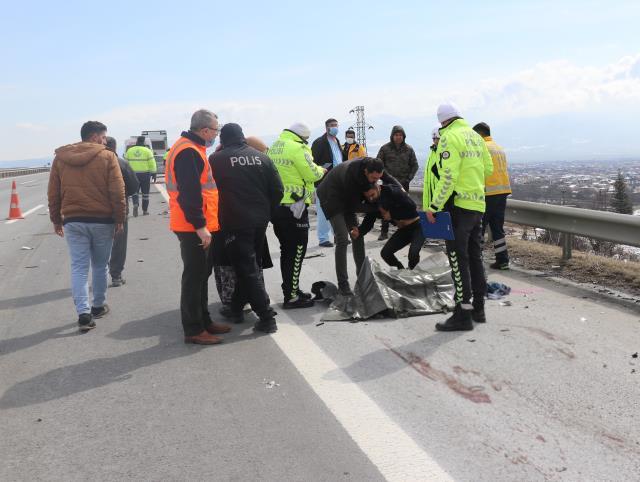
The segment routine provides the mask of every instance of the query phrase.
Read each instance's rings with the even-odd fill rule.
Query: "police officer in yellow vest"
[[[445,241],[455,289],[455,312],[445,322],[436,324],[436,329],[442,331],[473,330],[473,319],[477,322],[485,322],[484,305],[486,286],[481,247],[481,224],[485,206],[485,179],[493,172],[493,166],[489,152],[482,138],[469,127],[454,104],[448,103],[439,106],[437,114],[442,127],[440,131],[440,139],[435,155],[430,158],[426,169],[424,209],[430,222],[434,222],[438,212],[448,211],[451,215],[455,239]]]
[[[504,220],[507,197],[512,193],[507,166],[507,161],[504,149],[492,140],[489,124],[482,122],[473,127],[473,130],[483,137],[493,161],[493,174],[487,178],[485,191],[486,201],[486,208],[482,224],[482,236],[484,241],[485,230],[488,225],[492,234],[495,262],[490,265],[491,268],[504,270],[509,269],[509,260],[504,229]]]
[[[145,137],[140,135],[137,139],[136,145],[130,148],[125,152],[124,156],[135,173],[138,179],[142,193],[142,205],[143,215],[148,215],[149,196],[151,179],[155,174],[157,170],[156,163],[153,153],[149,148],[145,146]],[[133,212],[134,218],[138,216],[139,203],[138,192],[132,196],[133,206]]]
[[[322,179],[326,170],[314,163],[312,153],[308,143],[311,130],[303,123],[294,123],[290,128],[283,131],[279,138],[266,152],[276,166],[284,187],[284,194],[279,206],[275,210],[272,219],[275,233],[279,240],[281,251],[280,261],[285,309],[310,307],[314,304],[310,294],[303,292],[299,287],[299,278],[308,243],[309,221],[307,208],[314,192],[314,183]]]

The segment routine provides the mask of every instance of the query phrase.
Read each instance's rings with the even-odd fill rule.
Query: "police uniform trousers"
[[[309,220],[307,206],[304,210],[300,219],[296,219],[293,214],[288,205],[282,205],[275,209],[272,221],[274,227],[274,231],[280,243],[280,263],[282,279],[282,287],[285,301],[296,298],[299,290],[299,279],[303,261],[307,250],[309,227]]]
[[[471,302],[472,296],[476,303],[482,303],[486,292],[486,281],[482,259],[481,238],[481,226],[483,213],[451,206],[448,210],[451,215],[455,240],[446,240],[447,253],[452,271],[452,275],[455,291],[455,299],[456,305],[461,305],[461,309],[472,310]]]

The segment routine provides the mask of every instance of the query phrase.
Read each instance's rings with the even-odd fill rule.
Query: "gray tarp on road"
[[[322,321],[364,320],[380,314],[392,317],[406,317],[437,313],[454,309],[454,291],[448,259],[444,253],[436,253],[423,260],[412,270],[403,270],[383,268],[374,260],[366,258],[357,280],[353,297],[336,296],[326,313],[322,317]]]

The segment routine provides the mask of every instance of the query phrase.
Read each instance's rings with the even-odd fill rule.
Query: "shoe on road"
[[[209,325],[206,326],[205,330],[210,334],[214,335],[227,333],[231,331],[231,326],[226,324],[221,323],[217,323],[212,321]]]
[[[143,211],[143,216],[148,216],[149,214],[149,212],[147,211]]]
[[[112,277],[112,281],[111,286],[114,287],[118,287],[123,285],[126,284],[126,280],[121,277]]]
[[[334,243],[333,243],[330,241],[326,241],[319,243],[320,248],[321,247],[328,248],[334,247]]]
[[[383,232],[379,235],[378,239],[379,241],[383,240],[387,240],[388,238],[389,237],[387,232]]]
[[[313,307],[315,303],[313,299],[307,298],[303,298],[299,296],[294,299],[286,300],[283,304],[283,309],[289,309],[306,308]]]
[[[136,205],[134,205],[133,208],[133,215],[134,217],[138,217],[138,211],[139,207]]]
[[[436,331],[443,331],[447,332],[452,331],[468,331],[473,330],[472,314],[472,310],[464,310],[458,305],[455,309],[453,314],[443,323],[436,323]]]
[[[307,293],[301,290],[298,290],[297,293],[298,298],[302,299],[306,299],[309,300],[313,298],[313,295],[309,293]]]
[[[186,344],[211,345],[222,343],[223,339],[222,338],[211,334],[204,329],[200,334],[193,336],[185,336],[184,340]]]
[[[97,319],[101,318],[110,312],[109,305],[105,304],[101,307],[92,307],[91,310],[91,314],[93,318]]]
[[[502,270],[509,270],[509,262],[499,262],[497,261],[489,265],[491,269]]]
[[[94,322],[90,313],[84,313],[79,315],[78,319],[78,323],[79,331],[83,333],[95,328],[96,326],[95,320]]]
[[[262,332],[267,334],[271,334],[277,332],[277,326],[276,322],[274,318],[266,318],[255,323],[253,330],[256,331]]]

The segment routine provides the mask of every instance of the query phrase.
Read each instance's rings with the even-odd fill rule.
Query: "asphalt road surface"
[[[511,285],[510,307],[499,301],[487,302],[488,323],[468,333],[436,334],[433,325],[445,315],[359,322],[319,322],[326,305],[306,310],[282,311],[279,269],[265,271],[268,290],[278,312],[279,332],[272,336],[253,335],[250,321],[236,326],[221,346],[203,347],[183,344],[178,308],[181,266],[177,238],[168,231],[167,204],[159,189],[152,188],[150,216],[130,219],[126,285],[107,291],[112,314],[98,321],[96,330],[79,335],[70,291],[68,254],[64,240],[54,235],[46,215],[46,173],[16,178],[24,219],[0,227],[0,481],[168,480],[371,481],[455,480],[470,481],[576,480],[639,480],[640,468],[640,363],[632,355],[640,350],[640,315],[572,288],[520,272],[491,273],[490,279]],[[320,248],[312,231],[309,252],[303,268],[303,289],[318,280],[334,281],[333,250]],[[8,207],[11,180],[0,180],[0,200]],[[381,244],[374,233],[367,240],[368,253],[377,258]],[[213,279],[210,284],[212,314],[217,312],[218,300]],[[277,265],[278,245],[270,232],[270,248]]]

